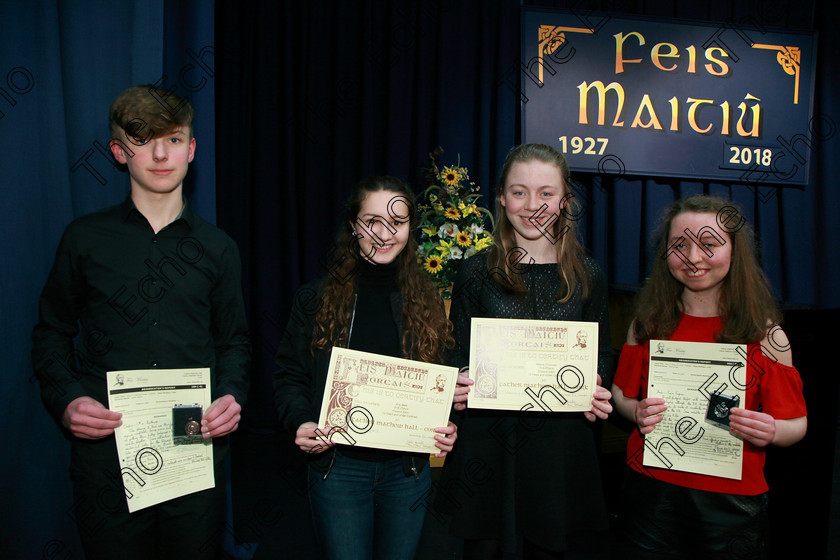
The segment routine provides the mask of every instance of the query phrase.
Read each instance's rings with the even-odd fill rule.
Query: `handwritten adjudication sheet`
[[[122,413],[122,425],[115,430],[121,473],[129,511],[132,512],[191,493],[214,487],[213,451],[210,439],[202,440],[199,432],[200,415],[180,414],[172,410],[205,411],[211,402],[209,368],[185,369],[107,371],[107,384],[110,410]],[[179,443],[186,439],[193,439],[190,443]]]
[[[730,399],[737,399],[743,407],[745,396],[746,366],[746,345],[650,340],[650,361],[647,396],[664,398],[668,408],[654,430],[645,437],[643,465],[741,480],[743,456],[743,441],[730,432],[728,426],[707,422],[707,416],[728,416],[728,410],[709,408],[710,398],[716,392]]]

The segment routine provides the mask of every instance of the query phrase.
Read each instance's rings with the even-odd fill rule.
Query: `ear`
[[[194,137],[190,139],[189,149],[188,162],[188,164],[192,162],[194,158],[196,145],[196,141]]]
[[[499,196],[499,200],[502,207],[506,207],[506,204],[503,192],[500,192],[498,196]]]
[[[113,156],[118,163],[122,164],[126,164],[127,160],[126,155],[122,147],[118,142],[113,139],[109,142],[109,147]]]

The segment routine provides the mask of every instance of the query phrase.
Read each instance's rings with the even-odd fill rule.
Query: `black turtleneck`
[[[374,264],[363,258],[359,258],[355,280],[357,297],[353,322],[348,347],[357,350],[396,357],[402,357],[400,335],[391,304],[391,297],[394,292],[400,292],[397,281],[398,265],[396,261],[388,264]],[[398,457],[404,454],[394,451],[348,446],[341,446],[341,452],[351,458],[369,461],[384,461]],[[401,313],[402,309],[397,309],[396,313]]]
[[[355,279],[357,297],[352,329],[348,346],[352,349],[397,357],[402,357],[398,328],[391,305],[391,294],[400,291],[397,282],[398,264],[394,262],[382,265],[371,263],[365,259],[360,258]]]

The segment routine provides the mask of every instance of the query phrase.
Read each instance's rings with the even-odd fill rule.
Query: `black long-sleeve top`
[[[59,422],[69,402],[86,395],[107,406],[105,372],[114,370],[210,367],[212,399],[231,393],[240,405],[247,399],[250,346],[241,288],[241,266],[237,246],[224,232],[194,214],[187,205],[176,220],[155,234],[147,219],[138,211],[129,197],[121,204],[76,219],[67,228],[60,243],[53,266],[40,298],[39,321],[33,332],[32,364],[41,385],[42,401]]]

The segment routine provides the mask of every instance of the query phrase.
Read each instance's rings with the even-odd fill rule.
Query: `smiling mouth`
[[[533,227],[542,227],[546,221],[546,217],[533,218],[530,216],[520,216],[520,219],[527,225]]]
[[[699,267],[696,271],[686,270],[687,277],[688,276],[692,278],[696,278],[704,276],[708,271],[708,269],[699,269]]]
[[[394,244],[378,245],[374,244],[373,247],[377,252],[386,252],[392,248]]]

